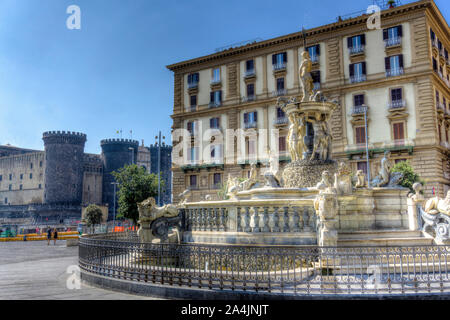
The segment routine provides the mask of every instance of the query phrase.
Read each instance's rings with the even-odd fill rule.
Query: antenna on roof
[[[252,44],[262,41],[264,40],[261,38],[256,38],[254,39],[248,40],[235,43],[215,49],[215,52],[220,52],[226,50]]]

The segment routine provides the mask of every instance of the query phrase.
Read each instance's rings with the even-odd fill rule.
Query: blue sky
[[[166,65],[212,53],[217,48],[241,41],[258,38],[267,39],[301,30],[302,26],[310,28],[336,21],[337,16],[364,10],[373,1],[335,0],[304,1],[232,0],[223,1],[207,0],[174,1],[168,0],[0,0],[0,144],[8,143],[27,148],[43,149],[42,132],[50,130],[64,130],[85,132],[88,136],[85,152],[100,153],[100,139],[118,137],[115,131],[123,129],[123,138],[130,138],[130,129],[135,139],[144,139],[146,145],[152,143],[159,129],[170,140],[171,115],[173,104],[173,77]],[[81,30],[70,30],[66,29],[67,7],[74,4],[81,8]],[[450,2],[446,0],[435,0],[448,22],[450,17]]]

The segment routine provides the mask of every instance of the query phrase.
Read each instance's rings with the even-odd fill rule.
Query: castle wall
[[[3,205],[12,205],[36,203],[43,203],[44,187],[45,157],[45,152],[36,152],[34,153],[29,153],[0,158],[0,203]]]

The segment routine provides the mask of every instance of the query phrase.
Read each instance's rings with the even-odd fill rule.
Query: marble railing
[[[292,203],[272,201],[269,203],[265,201],[257,201],[253,203],[250,199],[249,201],[231,202],[203,202],[186,204],[185,213],[187,231],[206,231],[258,233],[284,233],[307,232],[315,232],[316,226],[316,222],[315,211],[311,200],[303,201],[296,201]]]

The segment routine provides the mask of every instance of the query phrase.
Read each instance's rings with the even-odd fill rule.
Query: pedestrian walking
[[[48,228],[47,232],[47,236],[48,244],[48,246],[52,237],[52,232],[51,228]]]
[[[56,228],[55,228],[53,233],[54,245],[56,245],[56,241],[58,237],[58,233]]]

